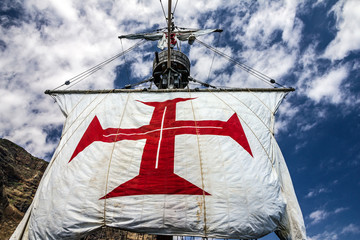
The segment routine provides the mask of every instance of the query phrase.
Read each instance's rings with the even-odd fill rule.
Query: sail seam
[[[249,89],[247,90],[254,96],[268,109],[269,109],[269,111],[273,114],[275,113],[269,108],[271,107],[269,107],[258,97]]]
[[[231,96],[237,100],[241,103],[253,113],[263,124],[272,134],[273,132],[266,124],[259,116],[259,115],[254,112],[249,106],[232,94],[230,93],[227,93]],[[271,113],[272,117],[273,115],[273,114],[270,109],[269,109]],[[214,92],[213,94],[215,95]]]
[[[53,158],[55,162],[55,160],[63,149],[67,144],[68,142],[72,137],[78,129],[87,118],[96,108],[112,91],[111,89],[100,102],[96,104],[94,108],[89,112],[75,129],[72,133],[66,140],[65,142],[60,149]],[[82,115],[82,113],[91,105],[89,104],[75,119],[73,122],[62,136],[66,136],[65,135],[73,124],[75,124],[76,120]],[[94,102],[97,97],[91,102],[91,103]],[[47,167],[50,168],[51,166]],[[100,97],[100,94],[99,95]]]
[[[248,127],[263,149],[265,153],[266,154],[269,161],[270,161],[271,165],[272,172],[277,173],[275,166],[274,167],[275,162],[273,158],[274,157],[270,157],[270,153],[267,152],[264,146],[260,140],[254,132],[253,130],[248,124],[242,117],[238,115],[238,116],[244,124]],[[215,94],[213,93],[214,97],[215,96],[221,101],[225,104],[231,109],[235,112],[236,112],[233,108],[222,99]],[[273,140],[274,138],[273,134],[269,134],[271,135],[270,140]],[[281,185],[280,186],[281,191],[283,191],[283,189]],[[210,88],[209,91],[210,92],[211,92]],[[269,149],[270,151],[272,150],[270,149]],[[270,147],[271,148],[272,144]],[[271,131],[269,132],[271,133]]]
[[[106,196],[106,195],[108,192],[108,182],[110,170],[110,168],[112,160],[113,154],[115,148],[116,142],[118,135],[119,130],[120,132],[120,127],[122,123],[124,115],[125,115],[126,108],[128,103],[129,97],[130,94],[128,92],[126,102],[124,108],[123,113],[122,113],[118,128],[117,133],[117,134],[115,137],[111,153],[109,161],[108,168],[106,176],[105,193],[104,195]],[[104,206],[103,225],[106,226],[106,214],[107,198],[105,197],[104,202]]]
[[[200,143],[199,135],[198,133],[197,122],[194,109],[193,103],[194,102],[190,101],[192,109],[194,121],[196,129],[197,144],[198,148],[198,152],[200,163],[201,180],[202,188],[203,196],[202,194],[203,199],[204,223],[204,235],[205,239],[207,235],[207,224],[206,207],[206,203],[205,192],[204,187],[205,189],[203,170],[203,165],[201,156]],[[190,98],[192,98],[190,90],[189,92]]]
[[[89,92],[88,90],[87,93],[85,93],[82,97],[75,105],[67,115],[68,116],[70,116],[77,107],[85,98],[85,97]],[[77,118],[80,117],[87,108],[84,108],[80,113],[75,119],[75,121],[73,121],[70,125],[62,134],[63,137],[71,127],[76,121]],[[94,98],[90,103],[88,106],[90,106],[100,95],[100,94]]]
[[[271,134],[271,140],[276,141],[274,134],[274,129],[272,130],[267,126],[257,114],[253,111],[252,111],[250,107],[249,107],[239,99],[229,92],[226,92],[230,95],[239,101],[252,112],[256,115],[257,119],[258,117],[259,119],[269,131]],[[285,98],[286,94],[282,99],[277,105],[275,108],[275,111],[271,111],[271,110],[265,103],[264,106],[268,108],[271,114],[271,121],[274,122],[275,122],[275,117],[274,117],[276,112],[278,108],[281,103],[281,101]],[[260,101],[262,102],[263,101],[254,94],[255,93],[248,91]],[[209,89],[208,90],[214,95],[216,94]],[[271,161],[272,163],[274,162],[272,161]]]
[[[273,163],[271,157],[270,157],[268,152],[266,150],[264,146],[253,130],[249,125],[241,116],[237,115],[241,120],[249,129],[260,144],[267,156],[272,166],[272,169],[274,169]],[[225,102],[227,101],[225,101],[215,94],[213,95],[215,96],[221,101],[225,104],[232,110],[236,113],[236,112],[230,105]],[[210,90],[209,90],[210,92],[212,91]],[[271,136],[273,135],[271,134],[270,134]]]

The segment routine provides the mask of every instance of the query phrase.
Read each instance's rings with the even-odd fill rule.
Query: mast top
[[[163,50],[166,46],[168,49],[159,53],[155,51],[155,57],[153,63],[153,81],[158,89],[171,89],[184,88],[188,85],[190,72],[190,62],[187,56],[179,50],[174,50],[174,47],[178,45],[178,40],[183,41],[187,41],[190,45],[195,41],[196,37],[213,32],[222,32],[222,29],[211,29],[199,30],[179,28],[175,26],[173,19],[173,14],[171,11],[171,0],[168,0],[168,9],[167,26],[168,27],[151,33],[136,34],[122,35],[117,38],[122,39],[122,38],[131,39],[159,40],[158,47]]]

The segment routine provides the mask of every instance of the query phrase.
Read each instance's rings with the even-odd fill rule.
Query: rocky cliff
[[[35,157],[28,153],[24,149],[8,140],[4,139],[0,139],[0,240],[10,239],[9,238],[31,203],[31,202],[41,178],[48,164],[48,162]]]

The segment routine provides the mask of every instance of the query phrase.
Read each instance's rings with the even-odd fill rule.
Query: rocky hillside
[[[38,158],[34,157],[19,146],[5,139],[0,139],[0,240],[10,239],[9,238],[31,203],[31,202],[41,178],[48,164],[49,163]]]

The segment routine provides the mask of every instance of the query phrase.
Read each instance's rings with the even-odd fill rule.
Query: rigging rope
[[[215,53],[216,55],[215,51],[214,53],[211,64],[209,71],[207,82],[209,82],[211,72],[215,57]],[[220,34],[219,33],[218,38],[216,46],[220,45],[219,44],[220,39],[221,35],[221,31]]]
[[[160,1],[160,2],[164,16],[166,23],[166,25],[168,25],[167,20],[166,14],[161,0]]]
[[[172,15],[174,16],[175,11],[178,3],[178,0],[177,0],[175,4],[175,5]]]
[[[260,80],[270,85],[270,86],[274,86],[271,84],[275,84],[279,86],[284,87],[284,86],[278,83],[273,79],[266,75],[254,69],[249,66],[234,59],[222,52],[207,44],[197,39],[194,40],[209,49],[226,59],[250,74],[254,76]]]
[[[138,42],[131,47],[124,51],[119,53],[108,59],[85,71],[69,79],[63,84],[53,89],[54,90],[56,90],[63,86],[73,84],[65,89],[65,90],[69,88],[82,81],[99,70],[106,65],[120,57],[130,52],[136,48],[146,42],[144,41],[146,40],[142,40]]]

